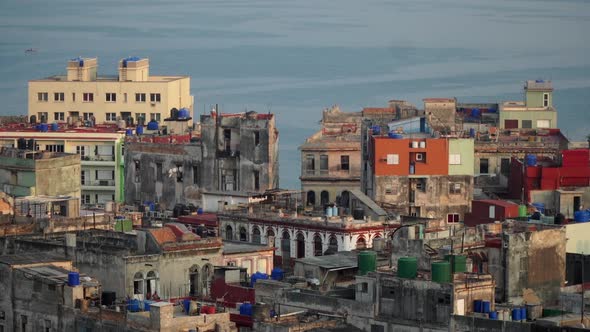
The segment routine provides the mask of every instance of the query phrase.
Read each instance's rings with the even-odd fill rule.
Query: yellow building
[[[35,127],[28,127],[18,124],[0,128],[0,146],[17,147],[24,143],[29,150],[60,152],[79,154],[81,159],[81,170],[79,174],[72,174],[72,176],[80,177],[81,191],[81,204],[87,206],[102,205],[111,200],[122,201],[124,197],[124,159],[122,155],[125,130],[119,130],[115,125],[105,125],[90,127],[69,128],[65,126],[60,126],[54,130],[45,132],[36,130]]]
[[[127,120],[132,117],[135,123],[142,120],[146,123],[151,120],[162,121],[170,115],[170,111],[174,108],[178,109],[187,108],[192,115],[193,103],[193,98],[190,94],[190,76],[158,76],[149,74],[149,60],[145,58],[129,57],[119,61],[118,75],[108,76],[98,76],[98,58],[76,58],[68,61],[66,75],[57,75],[41,79],[29,81],[28,96],[28,116],[35,116],[35,122],[60,123],[92,120],[96,123],[113,123],[120,119]]]

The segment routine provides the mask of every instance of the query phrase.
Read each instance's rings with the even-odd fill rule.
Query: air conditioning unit
[[[424,154],[422,153],[417,153],[416,155],[416,159],[417,161],[421,161],[424,160]]]

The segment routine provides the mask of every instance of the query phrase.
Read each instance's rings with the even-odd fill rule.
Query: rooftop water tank
[[[482,302],[484,302],[480,299],[476,300],[474,300],[474,307],[473,311],[479,313],[483,312],[482,311]]]
[[[527,154],[525,158],[526,160],[526,166],[536,166],[537,162],[537,156],[532,154]]]
[[[240,315],[251,316],[252,316],[252,304],[245,302],[239,308]]]
[[[126,121],[121,119],[117,121],[118,129],[122,129],[126,128]]]
[[[470,128],[469,133],[470,138],[475,138],[476,134],[476,130],[474,128]]]
[[[581,210],[579,211],[575,211],[574,214],[574,221],[577,222],[586,222],[590,221],[590,212],[589,212],[586,210]]]
[[[361,251],[358,255],[358,267],[359,275],[365,275],[369,272],[375,271],[376,269],[376,260],[377,256],[376,252],[372,251]]]
[[[80,276],[78,272],[73,271],[68,273],[68,286],[72,287],[80,285]]]
[[[476,108],[475,108],[471,110],[471,116],[474,118],[479,118],[481,116],[481,112],[480,109]]]
[[[30,118],[30,124],[36,124],[37,119],[36,115],[31,115]]]
[[[170,118],[175,120],[176,119],[178,118],[178,111],[179,113],[178,109],[174,108],[173,107],[170,111]]]
[[[545,213],[545,205],[544,203],[536,202],[537,203],[532,203],[532,204],[537,210],[538,211],[543,214]]]
[[[249,286],[253,287],[256,282],[256,281],[261,279],[264,280],[268,279],[268,275],[264,273],[259,272],[255,272],[251,277],[251,285]]]
[[[489,314],[489,319],[493,320],[497,320],[498,318],[498,312],[496,311],[490,311]]]
[[[445,255],[445,260],[451,263],[452,271],[452,273],[459,273],[466,272],[466,265],[467,257],[463,255],[458,255],[448,254],[450,255]]]
[[[513,308],[512,311],[512,320],[514,321],[518,321],[522,320],[521,316],[521,312],[520,308]]]
[[[128,136],[132,136],[133,134],[133,130],[131,129],[127,129],[126,132],[126,134],[124,135]]]
[[[361,207],[356,207],[358,208],[354,208],[352,212],[353,218],[356,220],[363,220],[364,218],[364,209]]]
[[[53,131],[57,131],[59,130],[59,126],[58,123],[55,122],[51,124],[51,130]]]
[[[142,135],[144,131],[144,127],[142,125],[138,125],[136,128],[136,134],[138,135]]]
[[[417,274],[417,258],[415,257],[402,257],[398,259],[398,265],[397,276],[401,278],[413,279],[416,278]]]
[[[147,127],[148,130],[157,130],[159,129],[158,122],[154,120],[150,120],[152,121],[148,122]]]
[[[284,273],[282,269],[278,268],[274,268],[271,272],[271,279],[274,280],[279,280],[279,281],[283,279],[284,277]]]
[[[379,127],[381,126],[375,125],[373,126],[371,126],[372,134],[375,135],[380,135],[381,128]]]
[[[444,261],[438,261],[431,264],[432,281],[439,283],[446,283],[451,282],[451,277],[452,275],[451,270],[451,266],[450,262]]]
[[[37,126],[37,130],[41,132],[47,132],[48,130],[48,124],[44,123],[42,123]]]
[[[184,108],[180,108],[182,109],[178,110],[178,119],[185,119],[189,117],[190,117],[190,113],[188,109]]]
[[[373,241],[373,250],[377,251],[375,252],[380,252],[384,250],[386,241],[384,238],[378,237],[380,238],[374,238]]]
[[[333,216],[333,212],[332,207],[327,207],[326,210],[326,215],[327,217],[331,217]]]
[[[491,305],[490,301],[484,301],[486,300],[482,301],[482,312],[485,313],[489,313],[491,310]]]
[[[131,312],[138,312],[140,309],[140,304],[138,299],[130,299],[128,302],[127,306],[127,310]]]
[[[527,206],[525,205],[519,205],[518,212],[519,210],[519,217],[526,217],[527,215]]]
[[[394,139],[402,139],[403,137],[403,135],[390,131],[389,133],[388,131],[388,137]]]

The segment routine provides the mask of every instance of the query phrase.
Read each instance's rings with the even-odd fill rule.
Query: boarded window
[[[460,165],[461,163],[461,155],[459,154],[450,154],[449,157],[449,164],[452,165]]]
[[[399,155],[397,154],[388,154],[387,157],[387,164],[390,165],[398,165],[399,163]]]
[[[506,119],[504,123],[505,128],[508,129],[517,129],[518,127],[518,120],[516,120]]]

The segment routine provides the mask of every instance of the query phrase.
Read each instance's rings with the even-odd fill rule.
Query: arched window
[[[240,227],[239,232],[239,240],[244,242],[247,241],[247,232],[245,227]]]
[[[144,278],[142,273],[141,272],[137,272],[134,276],[133,289],[134,287],[134,294],[144,294]]]
[[[289,260],[291,256],[290,251],[291,253],[290,233],[286,230],[282,232],[281,245],[281,250],[283,259],[283,263],[285,263]]]
[[[320,202],[322,206],[323,207],[328,204],[330,203],[329,191],[322,191],[321,194],[321,202]]]
[[[296,235],[296,240],[297,258],[304,258],[305,256],[305,239],[304,235],[300,232]]]
[[[328,253],[331,254],[338,252],[338,242],[336,236],[332,234],[329,238]]]
[[[315,233],[313,243],[314,241],[314,256],[322,256],[323,252],[323,246],[321,236],[318,234],[316,234]]]
[[[363,236],[359,236],[356,243],[356,248],[357,250],[366,249],[366,241],[364,237]]]
[[[254,228],[253,226],[252,237],[252,242],[256,244],[260,244],[261,242],[261,234],[260,230],[256,225]]]
[[[307,205],[314,206],[316,205],[315,191],[308,191],[307,194]]]
[[[155,294],[159,293],[159,278],[157,272],[153,271],[149,271],[147,274],[146,279],[146,298],[151,299],[151,297]]]
[[[190,287],[189,291],[191,296],[198,296],[200,292],[200,267],[197,265],[193,265],[189,270],[189,279]]]
[[[267,242],[270,246],[274,247],[275,245],[275,234],[274,232],[270,227],[267,231]]]
[[[231,226],[229,225],[226,226],[225,235],[225,239],[231,241],[233,240],[233,230]]]
[[[207,296],[210,292],[210,283],[213,277],[214,270],[212,265],[210,264],[205,264],[202,269],[202,292],[203,296]]]
[[[344,208],[349,208],[350,204],[350,192],[346,190],[342,192],[340,202],[340,206]]]

